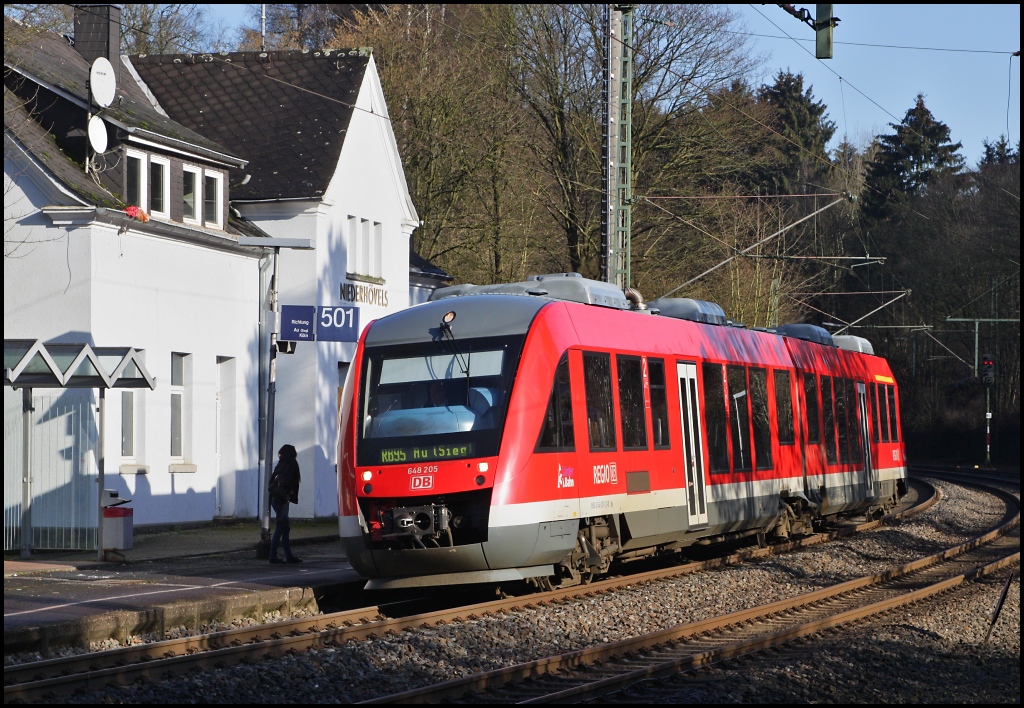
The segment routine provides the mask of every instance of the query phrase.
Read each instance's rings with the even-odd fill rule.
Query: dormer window
[[[127,154],[126,165],[126,195],[128,205],[139,207],[147,211],[146,194],[146,182],[145,178],[146,154],[129,150]]]
[[[216,172],[206,171],[204,179],[204,222],[208,228],[223,228],[223,213],[224,197],[223,193],[224,175]]]
[[[168,159],[154,155],[150,155],[150,214],[167,219],[170,219],[170,182],[169,178],[170,166]]]
[[[197,167],[186,165],[183,168],[183,220],[187,223],[201,224],[201,206],[200,189],[202,182],[202,170]]]
[[[194,163],[190,164],[178,159],[129,149],[126,153],[125,180],[125,193],[128,206],[138,206],[152,216],[196,226],[219,230],[225,227],[224,215],[226,204],[226,174]]]

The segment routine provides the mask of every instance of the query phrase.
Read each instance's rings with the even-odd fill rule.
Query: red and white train
[[[608,571],[612,563],[755,534],[789,537],[837,515],[883,513],[906,491],[907,471],[900,427],[899,393],[889,366],[859,337],[834,337],[813,325],[787,325],[771,330],[752,330],[728,321],[717,304],[670,297],[644,304],[637,293],[571,274],[554,274],[506,285],[449,287],[436,291],[431,301],[375,321],[363,332],[345,389],[339,425],[339,527],[349,560],[371,589],[526,580],[540,587],[578,583]]]

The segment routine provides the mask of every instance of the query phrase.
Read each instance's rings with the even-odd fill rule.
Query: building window
[[[151,214],[166,218],[170,218],[169,208],[170,202],[169,160],[156,156],[150,156],[149,176],[150,206]]]
[[[146,182],[144,178],[146,159],[145,154],[128,150],[126,160],[126,196],[128,205],[146,208]]]
[[[378,222],[373,222],[373,232],[372,257],[370,275],[377,278],[381,278],[383,274],[382,269],[383,235],[382,224]]]
[[[378,279],[383,278],[383,224],[349,215],[348,220],[348,258],[347,272],[356,275]]]
[[[200,195],[201,171],[198,167],[183,166],[182,179],[183,218],[185,222],[197,223],[201,222],[201,208]]]
[[[203,212],[206,226],[214,228],[223,228],[223,206],[224,202],[223,191],[223,175],[215,172],[205,172],[203,188]]]
[[[135,455],[135,393],[132,391],[122,391],[121,398],[121,457],[128,459],[134,459]]]
[[[187,424],[186,417],[186,383],[188,354],[172,353],[171,358],[170,394],[171,411],[170,432],[170,456],[177,460],[183,460],[185,456]]]
[[[370,266],[372,258],[372,248],[370,232],[370,220],[360,219],[360,233],[359,237],[360,241],[359,254],[360,256],[357,273],[368,276],[372,274]]]

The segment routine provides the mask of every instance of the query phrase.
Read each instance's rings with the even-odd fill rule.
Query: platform
[[[125,642],[138,635],[162,636],[179,628],[194,629],[208,623],[244,617],[261,618],[265,613],[279,611],[284,614],[300,609],[316,612],[322,597],[360,579],[346,560],[337,532],[336,519],[314,522],[292,521],[292,551],[305,562],[298,564],[271,564],[256,557],[255,546],[260,537],[258,522],[229,524],[215,523],[188,528],[170,528],[152,532],[136,529],[133,549],[124,551],[122,561],[98,562],[96,552],[38,552],[32,560],[8,559],[4,560],[4,655],[33,651],[45,655],[57,648],[69,646],[88,648],[91,643],[111,639]]]

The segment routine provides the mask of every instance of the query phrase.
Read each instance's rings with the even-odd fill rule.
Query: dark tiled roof
[[[369,60],[369,52],[357,50],[328,50],[313,52],[250,52],[208,55],[132,56],[132,64],[164,109],[174,120],[223,144],[250,162],[245,171],[252,175],[248,184],[232,187],[232,199],[321,198],[336,168],[355,103]]]
[[[451,281],[454,277],[430,262],[412,250],[410,250],[409,258],[410,264],[410,272],[445,281]]]
[[[86,174],[82,166],[73,162],[70,157],[61,150],[53,136],[31,117],[23,102],[5,86],[4,91],[4,125],[19,142],[29,152],[66,187],[90,204],[106,207],[119,208],[123,206],[109,191],[98,185]]]
[[[28,31],[20,27],[12,27],[13,21],[5,17],[5,36],[12,32],[19,39],[5,46],[5,74],[10,70],[21,72],[75,97],[84,102],[88,100],[87,83],[90,68],[89,64],[64,37],[48,31]],[[159,143],[166,137],[219,153],[233,154],[219,144],[159,113],[153,106],[124,65],[117,67],[118,78],[116,97],[111,106],[103,110],[102,115],[114,122],[148,132],[145,137]]]

